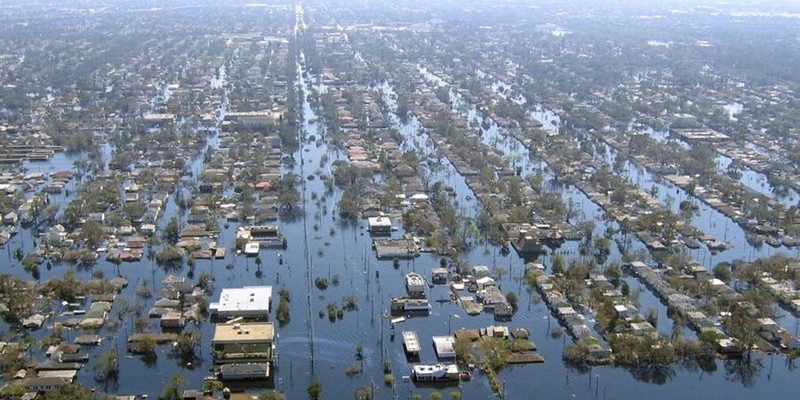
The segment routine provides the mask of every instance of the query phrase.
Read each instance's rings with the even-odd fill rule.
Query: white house
[[[475,283],[476,285],[478,290],[485,290],[490,287],[495,287],[497,286],[495,280],[490,277],[486,276],[476,279]]]

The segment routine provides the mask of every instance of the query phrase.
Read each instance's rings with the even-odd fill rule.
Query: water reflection
[[[638,381],[651,384],[662,385],[672,380],[676,375],[675,368],[671,365],[663,364],[650,363],[646,364],[641,364],[630,369],[631,375]]]
[[[760,356],[751,356],[753,355],[735,359],[730,359],[723,362],[726,380],[740,383],[747,388],[753,387],[759,378],[764,366]]]

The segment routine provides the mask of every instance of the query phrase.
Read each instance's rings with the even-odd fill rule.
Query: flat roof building
[[[270,367],[269,363],[234,363],[230,364],[224,364],[220,366],[219,375],[222,380],[238,380],[261,379],[265,379],[269,378],[270,371]]]
[[[212,302],[209,306],[209,310],[213,318],[224,319],[228,319],[240,317],[247,319],[262,320],[267,320],[271,310],[272,290],[272,286],[246,286],[242,288],[223,288],[218,302]]]
[[[271,362],[273,358],[275,329],[273,323],[250,323],[216,324],[212,343],[215,364],[242,363],[264,363]]]
[[[368,225],[370,233],[379,235],[384,234],[390,234],[392,227],[391,218],[384,216],[379,216],[377,217],[372,217],[368,218]]]
[[[454,336],[433,336],[432,338],[437,357],[437,358],[442,359],[452,359],[456,358],[456,353],[454,348],[455,342]]]

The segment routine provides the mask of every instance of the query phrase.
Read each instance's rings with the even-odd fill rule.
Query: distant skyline
[[[659,8],[678,8],[688,6],[700,8],[722,8],[728,10],[779,11],[800,13],[800,1],[794,0],[738,0],[734,1],[716,0],[600,0],[580,0],[565,2],[558,0],[440,0],[439,3],[451,3],[463,5],[487,3],[532,4],[544,5],[553,4],[563,7],[573,7],[579,5],[594,5],[608,7],[609,5],[652,6]],[[216,0],[0,0],[0,7],[24,5],[50,5],[64,7],[99,7],[111,5],[144,6],[150,6],[167,7],[171,5],[201,4],[216,5],[224,5]],[[286,3],[297,2],[310,4],[324,2],[319,0],[294,1],[290,0],[229,0],[224,3],[243,4],[257,4]],[[416,0],[394,0],[394,4],[406,3],[411,4],[428,2]],[[360,1],[380,3],[386,0],[360,0]]]

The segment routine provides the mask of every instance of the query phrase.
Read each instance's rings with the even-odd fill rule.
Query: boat
[[[432,365],[422,364],[411,366],[412,377],[415,381],[422,382],[438,382],[459,381],[461,374],[456,364],[434,364]]]

